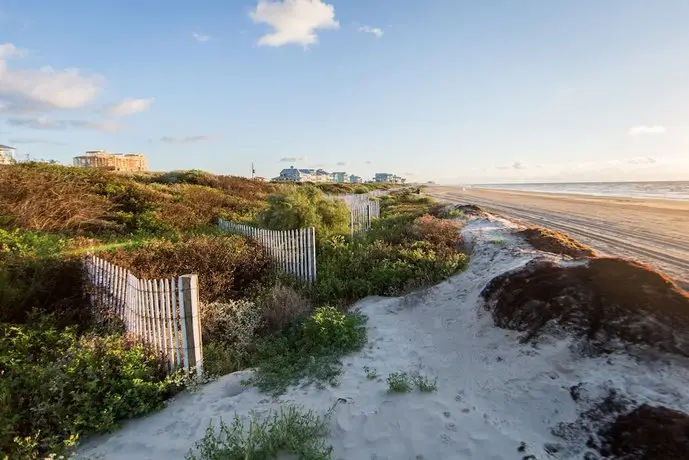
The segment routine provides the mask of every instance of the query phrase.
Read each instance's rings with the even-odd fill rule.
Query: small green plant
[[[491,239],[490,238],[489,243],[490,243],[500,247],[505,247],[507,244],[507,240],[503,237],[496,237]]]
[[[366,342],[365,316],[360,313],[343,313],[332,307],[319,307],[313,315],[302,321],[289,326],[282,331],[267,338],[259,345],[255,363],[258,369],[251,381],[262,391],[275,395],[283,394],[288,386],[299,383],[303,379],[321,385],[325,382],[335,385],[341,370],[340,358],[349,353],[359,350]]]
[[[413,382],[419,391],[427,393],[437,391],[437,377],[432,381],[419,373],[413,373],[412,378]]]
[[[388,387],[388,391],[392,393],[406,393],[412,391],[412,384],[411,380],[409,376],[405,371],[400,373],[390,373],[387,379]]]
[[[367,366],[364,366],[363,370],[364,370],[366,377],[370,380],[374,380],[378,378],[379,376],[375,369],[372,369]]]
[[[277,459],[279,455],[290,454],[295,458],[302,460],[326,460],[331,458],[332,447],[326,444],[325,438],[329,433],[328,425],[334,406],[322,417],[311,411],[307,411],[295,406],[281,407],[279,412],[271,411],[265,419],[259,420],[254,412],[246,429],[239,416],[235,414],[234,422],[228,426],[221,419],[219,433],[214,428],[212,422],[208,426],[205,436],[195,444],[196,452],[190,451],[186,458],[188,460],[251,460]]]

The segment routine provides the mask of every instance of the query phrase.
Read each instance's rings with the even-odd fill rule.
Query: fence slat
[[[173,338],[175,359],[177,367],[182,367],[182,357],[181,348],[180,331],[179,312],[180,308],[177,299],[177,285],[175,279],[173,278],[169,280],[170,284],[172,319],[173,328],[172,333]]]

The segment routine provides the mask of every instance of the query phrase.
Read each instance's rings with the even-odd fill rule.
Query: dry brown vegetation
[[[526,332],[522,341],[533,341],[547,330],[557,329],[569,331],[583,338],[597,351],[603,352],[613,349],[615,342],[621,340],[628,343],[648,345],[664,351],[689,356],[689,295],[668,279],[648,267],[631,261],[613,258],[593,258],[579,265],[564,267],[552,261],[537,259],[523,267],[495,277],[481,293],[497,326]]]
[[[255,243],[243,237],[228,235],[226,236],[198,236],[177,242],[164,240],[160,241],[153,241],[132,249],[119,249],[101,253],[99,256],[119,266],[130,269],[138,277],[144,279],[155,279],[178,276],[183,274],[194,273],[199,275],[199,292],[201,301],[208,303],[243,298],[272,272],[272,264],[268,255]]]
[[[60,232],[71,234],[94,234],[106,231],[123,234],[142,232],[157,234],[162,232],[195,230],[215,223],[219,216],[243,221],[252,218],[265,206],[266,197],[277,190],[278,186],[238,177],[218,176],[197,171],[189,171],[155,174],[122,175],[93,169],[26,163],[0,167],[0,228],[21,228],[25,230]]]
[[[264,294],[259,297],[259,303],[263,317],[263,325],[268,332],[275,332],[282,329],[291,323],[297,318],[307,316],[312,310],[312,306],[310,300],[289,286],[279,283],[277,283],[269,288]]]
[[[595,255],[595,251],[573,239],[564,233],[539,227],[525,229],[517,232],[518,235],[524,237],[531,246],[538,250],[577,258],[591,257]]]

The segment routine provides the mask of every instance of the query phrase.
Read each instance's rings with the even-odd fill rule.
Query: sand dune
[[[687,290],[689,286],[689,201],[619,198],[480,189],[463,189],[459,187],[433,187],[428,190],[429,194],[445,201],[477,204],[487,209],[515,220],[561,231],[605,254],[632,258],[648,264],[673,278]]]
[[[339,386],[319,390],[313,386],[293,388],[276,400],[240,384],[250,371],[231,374],[201,388],[198,393],[180,395],[161,412],[128,423],[116,433],[87,441],[79,453],[90,458],[167,460],[183,458],[195,441],[202,437],[210,418],[231,420],[236,411],[245,421],[251,409],[261,415],[288,402],[324,413],[336,402],[328,441],[333,447],[333,459],[417,460],[422,459],[505,460],[519,458],[582,458],[588,451],[585,433],[571,432],[566,440],[552,434],[558,424],[573,423],[587,407],[572,396],[572,388],[579,388],[583,381],[593,400],[612,388],[640,404],[662,405],[682,411],[689,411],[689,370],[670,359],[643,361],[622,353],[589,358],[573,352],[571,337],[545,339],[536,346],[519,343],[519,333],[496,327],[479,296],[482,289],[497,275],[523,266],[538,256],[560,263],[561,258],[536,251],[513,233],[512,223],[493,218],[473,220],[462,232],[474,252],[467,270],[432,288],[403,297],[365,299],[356,306],[368,317],[368,343],[364,350],[346,358]],[[419,371],[437,382],[437,393],[389,394],[384,377],[398,371]],[[380,380],[367,380],[365,367],[377,370]]]

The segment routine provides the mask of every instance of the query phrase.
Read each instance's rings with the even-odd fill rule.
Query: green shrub
[[[420,391],[425,393],[437,391],[437,378],[431,381],[430,379],[424,376],[419,373],[414,373],[412,376],[413,383],[417,388]]]
[[[362,348],[366,341],[365,317],[359,313],[343,313],[331,307],[321,307],[310,317],[299,323],[289,326],[279,333],[266,338],[260,346],[256,359],[257,370],[252,382],[261,390],[277,395],[283,393],[289,385],[297,384],[303,378],[307,378],[309,382],[336,384],[336,379],[341,371],[340,357]]]
[[[165,369],[154,353],[124,337],[114,335],[102,337],[92,336],[78,337],[73,329],[59,330],[46,326],[32,328],[2,324],[0,330],[0,398],[4,417],[0,417],[0,449],[12,458],[35,458],[53,452],[58,453],[73,443],[81,435],[108,431],[116,427],[121,420],[138,416],[158,409],[175,388],[171,380],[165,377]]]
[[[406,393],[411,391],[412,387],[412,383],[410,378],[406,372],[399,373],[390,373],[387,379],[388,387],[388,391],[392,393]]]
[[[435,246],[430,242],[421,241],[411,242],[407,241],[403,244],[391,244],[381,240],[370,241],[366,238],[349,242],[341,237],[334,237],[320,243],[318,247],[319,275],[313,289],[313,295],[319,302],[328,303],[353,301],[371,295],[398,295],[407,291],[438,282],[445,279],[464,267],[468,257],[447,246]]]
[[[260,215],[260,222],[264,227],[275,230],[289,230],[307,227],[314,227],[319,238],[330,234],[346,234],[348,230],[350,215],[346,204],[340,200],[329,199],[315,187],[309,186],[303,186],[296,188],[290,189],[280,194],[271,195],[268,199],[268,208]]]
[[[0,262],[0,322],[7,322],[25,324],[32,321],[32,317],[42,314],[54,314],[60,326],[77,325],[83,330],[92,324],[92,316],[88,298],[89,287],[85,275],[81,259],[75,257],[59,258],[40,258],[11,255]]]
[[[66,238],[61,235],[16,229],[10,231],[0,228],[0,261],[4,260],[12,255],[17,255],[23,257],[51,257],[59,254],[67,248],[68,244]]]
[[[196,452],[190,451],[186,458],[190,460],[258,460],[282,458],[285,454],[292,454],[291,458],[302,460],[326,460],[331,458],[332,448],[325,443],[325,439],[329,433],[328,421],[332,413],[332,408],[323,418],[312,411],[307,411],[295,406],[280,407],[280,412],[271,411],[261,422],[253,412],[247,430],[236,413],[232,426],[228,426],[221,420],[218,434],[210,422],[203,439],[196,443]]]

